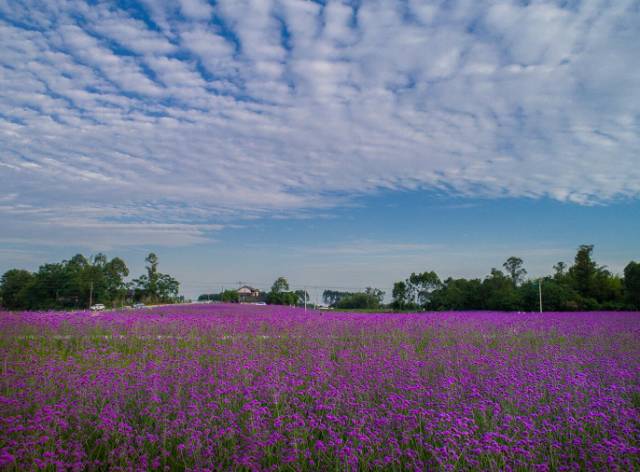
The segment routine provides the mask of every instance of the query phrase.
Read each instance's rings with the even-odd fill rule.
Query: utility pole
[[[539,289],[539,310],[541,314],[542,312],[542,287],[541,280],[543,279],[539,279],[538,281]]]
[[[303,293],[304,303],[304,308],[305,314],[307,311],[307,291],[306,286],[303,287],[304,295]]]
[[[93,282],[90,282],[90,291],[89,306],[90,308],[93,304]]]

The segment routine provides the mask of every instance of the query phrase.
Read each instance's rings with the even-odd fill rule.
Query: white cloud
[[[203,218],[195,210],[184,211],[171,205],[149,204],[137,206],[123,206],[95,207],[78,204],[61,207],[39,207],[23,204],[3,204],[0,200],[0,224],[4,229],[0,237],[0,244],[24,244],[45,246],[78,247],[93,250],[109,250],[116,247],[187,246],[211,241],[215,234],[223,229],[225,225],[197,221]],[[189,222],[183,221],[188,216]]]
[[[180,4],[182,13],[187,17],[193,19],[207,20],[211,16],[212,12],[212,8],[206,1],[202,0],[180,0]]]
[[[366,1],[357,9],[335,0],[325,6],[303,1],[219,1],[214,8],[205,2],[183,0],[178,8],[157,2],[144,2],[137,11],[76,1],[39,3],[0,4],[0,91],[0,186],[16,201],[39,207],[60,207],[79,200],[98,208],[167,200],[217,215],[251,217],[325,208],[380,189],[437,188],[468,196],[547,197],[584,204],[639,196],[640,63],[636,60],[640,15],[632,0],[621,0],[610,6],[595,0],[564,6],[550,0],[525,4],[509,1],[441,3]],[[196,228],[188,241],[208,236]]]

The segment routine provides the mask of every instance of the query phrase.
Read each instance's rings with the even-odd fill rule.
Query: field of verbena
[[[204,470],[238,469],[321,470],[639,470],[640,464],[640,313],[507,314],[501,313],[377,314],[305,313],[297,309],[250,306],[204,305],[109,313],[0,313],[0,469],[13,470],[44,468],[51,470]]]

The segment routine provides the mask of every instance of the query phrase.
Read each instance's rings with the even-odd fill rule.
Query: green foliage
[[[304,305],[306,303],[308,304],[310,301],[310,297],[309,293],[305,290],[297,290],[294,292],[297,298],[297,302],[296,303],[300,305]]]
[[[24,271],[11,270],[6,273],[1,285],[3,293],[3,306],[13,309],[86,308],[92,303],[101,303],[112,306],[123,300],[126,293],[124,278],[128,273],[128,269],[122,260],[118,258],[109,261],[104,254],[100,253],[90,259],[78,254],[60,263],[48,263],[41,266],[37,272],[27,277]]]
[[[565,283],[560,282],[554,277],[548,276],[541,279],[541,285],[543,293],[543,306],[546,311],[569,311],[578,309],[578,305],[577,300],[579,296],[572,287]],[[538,280],[527,281],[520,287],[521,299],[521,309],[525,311],[535,311],[539,310],[539,289]]]
[[[153,253],[149,253],[145,260],[148,265],[146,266],[147,272],[138,278],[133,280],[134,292],[134,299],[137,301],[143,301],[148,304],[159,303],[171,303],[175,301],[178,295],[179,289],[179,282],[168,274],[163,274],[158,271],[158,257]]]
[[[284,277],[279,277],[273,284],[271,290],[266,297],[266,303],[276,305],[296,305],[298,302],[298,295],[294,292],[289,291],[289,285],[287,279]]]
[[[538,280],[526,280],[522,259],[512,256],[503,265],[507,274],[494,268],[484,280],[448,279],[441,283],[435,273],[427,272],[420,274],[412,273],[409,279],[394,283],[392,307],[397,310],[419,308],[435,310],[482,310],[537,311],[539,307],[539,289]],[[592,260],[593,245],[580,245],[573,264],[569,269],[563,261],[553,265],[554,275],[541,278],[543,308],[547,311],[640,309],[640,264],[632,262],[625,268],[623,279]]]
[[[502,271],[493,268],[490,275],[483,280],[481,291],[486,304],[486,308],[491,310],[512,311],[517,311],[521,309],[520,294],[511,277],[506,276]]]
[[[289,286],[288,282],[286,278],[281,276],[274,282],[271,288],[271,292],[273,293],[277,293],[284,292],[289,290]]]
[[[342,309],[379,309],[384,298],[384,292],[378,289],[370,287],[367,287],[364,292],[351,293],[343,297],[336,303],[335,307]]]
[[[239,301],[239,295],[237,291],[235,290],[224,290],[220,296],[221,300],[222,301],[226,303],[238,303]]]
[[[594,291],[595,279],[597,272],[597,266],[591,257],[593,249],[593,245],[581,245],[575,257],[574,264],[569,270],[569,274],[573,285],[579,294],[583,297],[588,298],[592,296]]]
[[[406,280],[394,283],[392,294],[393,299],[392,306],[397,309],[412,309],[421,308],[423,309],[430,308],[432,294],[436,291],[442,288],[442,282],[434,271],[419,273],[412,273]]]
[[[288,305],[290,306],[298,304],[298,295],[294,292],[287,291],[275,292],[272,291],[267,294],[266,301],[268,304],[279,305]]]
[[[406,281],[411,300],[417,302],[417,305],[423,308],[428,308],[429,306],[432,292],[442,287],[442,283],[436,273],[432,271],[415,274],[413,272]]]
[[[523,267],[523,260],[517,257],[512,256],[507,259],[503,265],[514,286],[518,286],[524,279],[527,272]]]
[[[4,274],[0,280],[0,285],[1,289],[0,294],[0,298],[4,307],[13,310],[23,308],[24,291],[27,290],[34,283],[35,279],[34,275],[25,270],[16,269],[12,269],[4,273]]]
[[[463,278],[459,279],[448,278],[444,282],[442,287],[432,293],[431,303],[434,308],[441,310],[475,310],[484,308],[484,300],[482,290],[482,282],[478,279],[474,279],[468,280]]]
[[[397,310],[404,310],[410,308],[409,291],[406,281],[399,281],[394,283],[392,294],[392,307]]]
[[[169,275],[157,272],[158,258],[152,253],[147,258],[147,274],[134,281],[132,293],[124,279],[130,274],[126,264],[121,258],[116,257],[110,260],[101,252],[89,258],[77,253],[71,259],[56,263],[45,263],[33,274],[23,270],[13,269],[6,272],[0,280],[0,293],[3,307],[14,310],[73,309],[87,308],[94,303],[100,303],[112,307],[122,306],[126,303],[136,301],[170,303],[178,300],[179,283]]]
[[[323,301],[330,306],[336,306],[341,299],[349,296],[353,294],[350,292],[331,290],[325,290],[323,293]]]
[[[624,268],[624,294],[626,303],[633,309],[640,310],[640,263],[632,261]]]

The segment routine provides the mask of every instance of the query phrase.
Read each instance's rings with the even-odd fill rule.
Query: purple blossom
[[[390,314],[308,313],[293,308],[241,305],[167,306],[138,312],[110,312],[91,317],[86,313],[0,313],[0,467],[20,469],[219,470],[223,469],[276,470],[286,464],[295,470],[359,469],[460,470],[631,470],[640,468],[640,313],[446,313]]]

